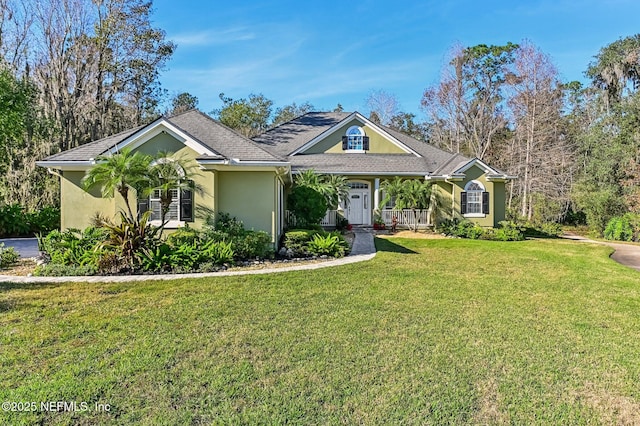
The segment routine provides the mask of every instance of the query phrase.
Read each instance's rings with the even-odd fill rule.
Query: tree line
[[[640,123],[640,35],[632,35],[602,47],[584,73],[591,83],[563,82],[551,58],[529,41],[501,45],[454,46],[445,62],[439,82],[425,89],[421,103],[422,117],[401,111],[396,96],[381,90],[370,92],[365,100],[371,120],[453,152],[479,158],[519,178],[510,183],[507,202],[512,215],[535,221],[573,222],[585,219],[594,230],[602,231],[609,218],[627,212],[640,213]],[[0,0],[0,198],[4,203],[19,202],[31,210],[59,203],[58,178],[35,166],[37,159],[128,129],[148,123],[163,114],[180,112],[197,106],[197,97],[185,92],[174,97],[165,111],[162,106],[169,96],[159,83],[159,74],[178,46],[167,39],[164,30],[151,25],[152,0]],[[261,94],[251,94],[246,98],[234,99],[220,93],[222,106],[209,114],[249,138],[316,108],[309,102],[274,108],[274,102]],[[339,103],[333,111],[343,111]]]

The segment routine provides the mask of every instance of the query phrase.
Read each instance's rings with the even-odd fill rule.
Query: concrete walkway
[[[597,241],[589,239],[588,238],[573,234],[564,234],[562,238],[581,242],[605,245],[611,247],[616,251],[611,255],[611,259],[623,265],[634,269],[640,271],[640,245],[626,244],[611,242]]]
[[[151,275],[98,276],[49,277],[32,277],[0,275],[0,282],[21,283],[54,283],[77,282],[92,282],[99,283],[145,281],[160,280],[170,280],[188,278],[195,278],[250,275],[266,274],[293,271],[312,270],[366,261],[375,257],[376,253],[373,234],[369,230],[357,228],[354,231],[355,237],[351,253],[343,258],[310,264],[294,265],[288,267],[247,270],[229,271],[205,273]]]

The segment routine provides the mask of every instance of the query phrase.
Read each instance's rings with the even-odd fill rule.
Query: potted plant
[[[374,230],[382,230],[386,229],[386,226],[382,218],[378,215],[374,218],[374,222],[373,226]]]

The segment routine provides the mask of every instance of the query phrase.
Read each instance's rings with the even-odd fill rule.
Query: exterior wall
[[[85,171],[66,171],[62,173],[61,184],[61,230],[72,228],[83,229],[91,225],[91,220],[97,212],[108,218],[115,218],[117,210],[114,199],[106,199],[101,197],[100,188],[95,188],[90,192],[86,192],[82,186],[81,181],[85,174]]]
[[[244,171],[240,169],[236,171],[218,171],[217,202],[218,212],[228,213],[242,221],[247,229],[264,230],[272,236],[272,242],[277,244],[278,233],[278,216],[277,195],[278,188],[276,174],[272,171]]]
[[[484,227],[497,227],[500,221],[506,220],[506,191],[504,182],[498,182],[488,181],[484,171],[476,166],[474,166],[465,172],[466,176],[462,181],[457,181],[452,183],[439,181],[437,184],[442,200],[446,207],[439,216],[440,220],[449,217],[453,217],[462,219],[460,203],[460,196],[468,182],[475,180],[481,183],[490,194],[489,205],[489,213],[483,217],[467,217],[467,219],[476,223]]]
[[[342,149],[342,137],[351,126],[362,126],[369,139],[370,146],[369,153],[384,154],[404,154],[407,152],[391,142],[368,126],[364,126],[360,121],[354,119],[306,151],[305,152],[310,154],[315,153],[345,153]]]
[[[194,204],[195,219],[193,223],[188,224],[195,228],[200,228],[204,225],[207,215],[215,213],[215,172],[210,170],[201,170],[194,161],[199,155],[190,148],[166,133],[161,133],[135,149],[135,151],[154,156],[161,151],[173,152],[176,157],[191,163],[192,169],[188,171],[198,190],[194,194]],[[135,198],[132,202],[132,207],[137,205]]]

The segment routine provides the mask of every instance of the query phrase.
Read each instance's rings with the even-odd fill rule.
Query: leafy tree
[[[138,152],[132,153],[129,149],[124,149],[116,154],[100,156],[96,160],[96,165],[89,169],[84,177],[82,182],[85,190],[89,190],[97,186],[101,188],[102,197],[113,197],[116,192],[121,195],[127,208],[128,218],[131,222],[135,222],[135,216],[131,208],[129,197],[129,191],[133,189],[138,193],[143,193],[150,187],[149,172],[153,158]]]
[[[586,75],[592,79],[594,86],[603,89],[607,95],[607,100],[617,102],[622,98],[624,89],[630,84],[635,91],[640,85],[640,34],[636,34],[618,40],[602,48],[596,57],[596,61],[589,64]]]
[[[294,186],[288,198],[288,208],[294,215],[297,221],[296,225],[303,227],[318,224],[326,214],[327,204],[324,196],[316,190],[308,186]]]
[[[345,176],[339,175],[318,174],[312,169],[301,171],[295,178],[295,185],[300,186],[306,186],[315,190],[324,196],[327,205],[329,209],[333,210],[337,209],[340,201],[348,201],[349,190],[348,181]]]
[[[382,183],[381,188],[386,195],[380,205],[387,204],[390,200],[395,199],[395,208],[400,210],[409,209],[413,211],[415,226],[413,230],[417,233],[419,218],[419,210],[431,209],[436,210],[439,206],[439,201],[436,193],[433,189],[432,183],[417,179],[404,179],[397,177],[390,180],[386,180]]]
[[[144,186],[141,190],[142,196],[148,196],[152,192],[157,190],[160,194],[161,220],[160,234],[166,224],[166,216],[173,201],[173,190],[190,190],[202,192],[202,188],[196,185],[192,180],[194,173],[197,169],[197,165],[193,162],[183,157],[177,156],[172,152],[161,151],[155,156],[150,164],[149,168],[145,173],[147,178],[142,180]]]
[[[426,141],[426,128],[421,124],[415,122],[416,115],[412,113],[399,112],[392,117],[388,126],[394,130],[412,137],[418,140]]]
[[[174,97],[172,100],[172,107],[168,114],[173,115],[188,111],[197,108],[198,102],[198,97],[194,96],[187,92],[182,92]]]
[[[438,85],[425,90],[421,103],[426,113],[430,140],[437,145],[444,147],[453,152],[462,152],[483,159],[488,155],[493,142],[506,127],[507,121],[504,112],[504,87],[510,77],[510,68],[514,60],[514,55],[518,45],[511,43],[501,46],[489,46],[482,44],[466,48],[456,47],[452,53],[452,57],[443,75],[443,79]]]
[[[314,110],[313,105],[308,102],[298,105],[294,101],[292,104],[276,109],[275,116],[271,124],[272,127],[276,126],[294,119],[305,114]]]
[[[248,99],[239,99],[235,100],[220,93],[219,97],[223,103],[223,107],[212,112],[213,116],[227,126],[237,131],[247,137],[253,137],[263,132],[269,128],[269,120],[272,110],[273,102],[261,94],[257,95],[253,94],[249,95]]]

